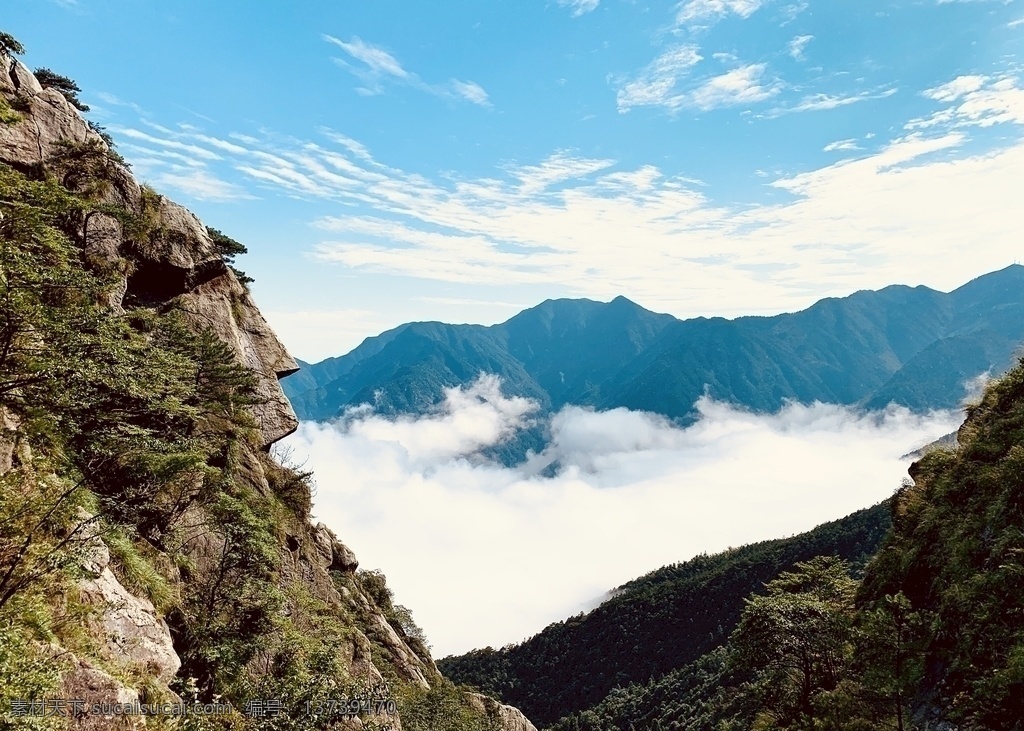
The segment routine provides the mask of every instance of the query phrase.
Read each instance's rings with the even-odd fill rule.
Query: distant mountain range
[[[1024,266],[1014,265],[978,278],[949,293],[900,285],[822,300],[803,311],[766,317],[680,319],[649,311],[621,296],[607,303],[581,299],[548,300],[495,326],[452,325],[435,322],[408,323],[371,338],[346,355],[307,365],[281,382],[301,420],[327,420],[353,405],[372,403],[380,413],[421,413],[439,402],[444,387],[469,384],[482,372],[500,375],[506,395],[534,398],[545,411],[573,404],[605,409],[623,407],[654,412],[686,422],[695,417],[694,402],[703,394],[761,412],[777,411],[787,400],[807,403],[817,401],[880,408],[893,401],[917,411],[958,406],[968,380],[984,372],[1000,373],[1009,368],[1024,334]]]

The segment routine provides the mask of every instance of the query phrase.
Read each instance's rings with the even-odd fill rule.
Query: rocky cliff
[[[0,692],[0,728],[199,728],[502,729],[528,731],[535,729],[517,710],[454,687],[440,675],[407,612],[394,606],[382,575],[359,570],[355,555],[324,525],[310,523],[310,476],[282,465],[271,455],[271,445],[296,429],[297,419],[277,380],[297,369],[202,223],[191,212],[137,182],[102,130],[85,121],[65,92],[44,86],[11,53],[0,52],[0,289],[0,517],[0,673],[11,680]],[[208,711],[182,720],[156,704],[203,704]],[[137,711],[104,712],[118,702]]]

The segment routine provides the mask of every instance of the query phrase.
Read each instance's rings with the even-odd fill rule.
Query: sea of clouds
[[[520,641],[551,623],[595,606],[610,589],[660,566],[755,541],[791,535],[879,502],[900,486],[910,460],[901,456],[955,429],[963,418],[959,411],[915,415],[900,407],[869,413],[830,404],[788,405],[776,414],[758,415],[705,398],[697,402],[699,420],[683,428],[658,415],[621,409],[599,412],[569,405],[551,417],[548,447],[519,466],[507,467],[484,459],[480,453],[530,425],[538,415],[531,400],[503,396],[498,378],[483,375],[469,387],[449,389],[434,413],[418,416],[383,417],[364,405],[331,424],[305,423],[283,443],[291,458],[316,472],[315,513],[359,556],[362,567],[383,569],[399,603],[409,607],[427,635],[436,657]]]

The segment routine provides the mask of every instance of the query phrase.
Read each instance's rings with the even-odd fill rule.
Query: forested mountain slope
[[[1019,731],[1024,725],[1024,361],[987,386],[953,441],[935,445],[910,467],[911,477],[885,505],[859,514],[861,528],[873,527],[870,544],[879,548],[864,568],[850,558],[849,518],[795,539],[759,545],[661,570],[628,585],[596,611],[554,625],[523,644],[440,660],[444,673],[517,700],[553,731],[709,731],[834,729],[838,731],[898,730]],[[800,557],[787,550],[785,567],[778,551],[795,540],[805,545]],[[703,606],[714,606],[695,634]],[[720,584],[701,578],[720,569]],[[668,661],[656,671],[650,657]],[[600,657],[616,659],[602,670]],[[708,620],[722,618],[717,633]],[[758,559],[737,563],[740,555]]]
[[[787,399],[883,407],[891,401],[918,410],[956,407],[964,396],[964,382],[985,372],[999,373],[1008,368],[1024,332],[1024,267],[1014,265],[976,279],[948,294],[923,287],[893,286],[820,301],[802,312],[765,317],[677,319],[652,313],[620,296],[608,304],[584,300],[549,300],[493,327],[412,322],[368,340],[349,354],[311,365],[305,373],[282,381],[301,419],[328,420],[348,406],[371,402],[383,413],[422,412],[441,400],[443,387],[466,384],[483,372],[502,375],[506,394],[535,398],[543,409],[556,409],[565,404],[642,409],[685,420],[692,419],[694,403],[703,393],[759,411],[776,411]]]
[[[881,504],[791,538],[767,541],[665,567],[617,588],[612,597],[592,611],[552,625],[523,643],[499,649],[488,648],[440,660],[437,665],[447,677],[479,688],[517,706],[540,725],[548,726],[562,717],[595,706],[615,688],[660,677],[695,660],[723,644],[741,616],[744,598],[782,571],[820,554],[837,555],[862,564],[877,548],[889,526],[889,508]]]
[[[354,555],[326,526],[310,522],[310,476],[278,463],[269,450],[298,424],[277,380],[297,367],[262,317],[232,260],[244,247],[147,186],[138,184],[104,132],[80,117],[75,82],[47,70],[36,76],[14,58],[23,51],[11,35],[0,35],[0,729],[63,729],[96,729],[384,729],[528,731],[534,727],[517,711],[457,688],[440,676],[407,609],[394,605],[382,574],[360,571]],[[193,709],[184,721],[161,709]],[[150,711],[115,714],[124,705]],[[212,709],[195,715],[196,702]]]

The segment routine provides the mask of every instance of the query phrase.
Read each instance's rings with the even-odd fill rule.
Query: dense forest
[[[768,541],[668,566],[623,585],[597,609],[555,624],[521,644],[497,650],[489,648],[439,660],[438,667],[453,681],[471,684],[522,709],[538,725],[550,724],[566,715],[592,707],[614,690],[632,683],[643,683],[689,664],[723,644],[739,620],[746,597],[786,569],[820,555],[838,555],[861,567],[879,546],[890,524],[888,505],[879,505],[791,538]]]

